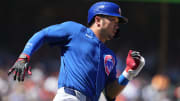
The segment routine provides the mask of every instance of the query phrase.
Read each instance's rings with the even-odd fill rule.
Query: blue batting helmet
[[[92,5],[89,10],[88,13],[88,24],[90,24],[93,19],[96,15],[106,15],[119,17],[121,19],[120,22],[121,23],[127,23],[128,21],[128,19],[126,17],[122,16],[121,15],[121,8],[119,7],[120,6],[114,3],[105,1],[100,1],[102,2],[98,2]]]

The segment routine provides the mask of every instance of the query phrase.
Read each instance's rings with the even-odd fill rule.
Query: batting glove
[[[31,72],[31,67],[29,66],[28,68],[29,59],[30,61],[30,56],[26,54],[21,54],[13,66],[9,69],[8,73],[8,77],[12,72],[14,76],[14,80],[18,80],[20,83],[20,81],[24,81],[25,74],[28,73],[29,75],[33,74]]]
[[[126,61],[126,65],[127,65],[124,72],[122,74],[119,78],[119,83],[123,85],[126,85],[127,84],[129,80],[131,80],[138,75],[140,71],[141,71],[145,64],[145,60],[144,57],[141,56],[139,52],[131,50],[130,50],[127,57]]]

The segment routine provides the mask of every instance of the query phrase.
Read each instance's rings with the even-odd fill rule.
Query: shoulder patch
[[[104,58],[104,64],[106,75],[107,73],[108,77],[113,68],[115,64],[115,60],[112,55],[105,55]]]

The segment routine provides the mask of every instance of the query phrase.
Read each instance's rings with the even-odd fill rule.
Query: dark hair
[[[106,15],[98,14],[94,16],[92,20],[91,20],[89,24],[86,25],[89,27],[90,27],[94,24],[95,20],[95,17],[98,16],[104,18],[109,16],[110,15]]]

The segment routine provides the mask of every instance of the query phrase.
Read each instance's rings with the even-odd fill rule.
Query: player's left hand
[[[18,80],[20,83],[20,81],[24,81],[25,74],[28,73],[29,75],[33,74],[31,72],[31,67],[29,66],[28,65],[30,58],[31,57],[26,54],[21,54],[13,66],[9,69],[8,73],[8,77],[12,72],[14,76],[14,80]]]
[[[126,66],[127,64],[125,71],[124,70],[123,74],[127,79],[131,80],[136,76],[137,76],[144,66],[145,65],[145,61],[144,57],[139,54],[141,53],[136,51],[130,50],[127,57],[126,62]]]

